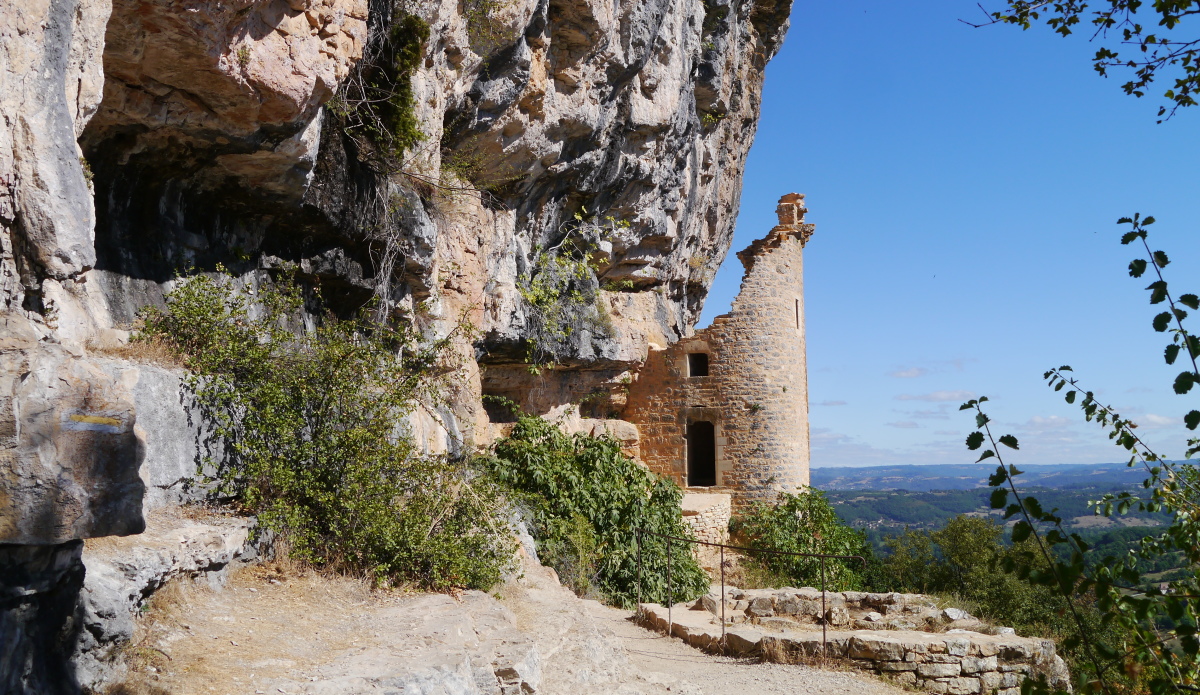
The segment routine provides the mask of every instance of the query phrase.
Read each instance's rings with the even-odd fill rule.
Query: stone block
[[[980,692],[980,682],[978,678],[968,677],[962,677],[958,678],[953,678],[949,679],[947,692],[951,695],[972,695]]]
[[[987,657],[968,657],[962,657],[961,664],[962,674],[972,674],[995,670],[998,666],[997,658],[995,656]]]
[[[939,678],[957,676],[962,672],[958,663],[923,663],[918,665],[917,672],[922,678]]]
[[[897,639],[877,637],[873,635],[869,637],[854,636],[850,639],[848,645],[848,655],[854,658],[862,658],[877,661],[902,661],[905,654],[905,644]]]
[[[751,601],[746,609],[747,615],[754,617],[766,617],[773,616],[775,613],[772,599],[768,597],[756,598]]]
[[[726,646],[731,655],[740,656],[749,655],[754,653],[759,649],[759,645],[763,637],[762,633],[757,631],[743,628],[726,629]]]
[[[915,671],[917,668],[917,664],[904,661],[887,661],[883,662],[879,662],[877,667],[881,671],[888,672],[911,671]]]
[[[968,638],[961,638],[945,639],[946,653],[955,656],[967,656],[971,643]]]

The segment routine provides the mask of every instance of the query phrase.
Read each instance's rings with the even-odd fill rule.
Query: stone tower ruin
[[[759,500],[773,500],[779,491],[795,491],[809,484],[810,451],[803,293],[803,249],[815,227],[804,222],[804,195],[793,193],[781,197],[777,210],[779,224],[738,254],[746,271],[730,312],[715,319],[711,325],[665,349],[652,349],[630,390],[624,418],[639,427],[641,458],[652,470],[673,479],[691,492],[730,492],[735,508]]]

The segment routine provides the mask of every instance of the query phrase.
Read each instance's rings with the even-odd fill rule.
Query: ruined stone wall
[[[731,497],[727,494],[699,494],[691,493],[684,495],[682,504],[683,520],[697,540],[710,543],[727,543],[729,522],[731,518]]]
[[[624,417],[639,427],[642,460],[655,471],[688,486],[686,433],[689,422],[713,421],[716,433],[716,489],[731,491],[735,508],[758,499],[772,499],[777,491],[793,491],[809,484],[809,427],[803,307],[803,247],[814,229],[803,222],[803,196],[791,193],[780,200],[779,225],[738,255],[747,271],[730,313],[716,318],[712,325],[666,349],[652,350],[630,391]],[[688,353],[707,353],[709,376],[689,376]]]

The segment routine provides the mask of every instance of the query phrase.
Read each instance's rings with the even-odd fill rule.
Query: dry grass
[[[821,655],[819,643],[815,645],[815,650],[810,653],[800,649],[789,648],[784,641],[776,639],[764,639],[761,644],[760,658],[764,662],[785,664],[802,665],[833,671],[862,671],[854,666],[853,662],[840,657],[830,657],[826,658]]]
[[[169,344],[157,337],[150,337],[124,342],[119,342],[107,340],[89,339],[85,345],[88,351],[97,354],[120,359],[170,368],[185,368],[183,359]]]
[[[725,559],[725,584],[743,589],[769,589],[785,587],[794,583],[787,577],[773,572],[759,563],[745,557],[738,553],[726,550]],[[712,577],[714,581],[720,581],[720,572],[714,572]]]

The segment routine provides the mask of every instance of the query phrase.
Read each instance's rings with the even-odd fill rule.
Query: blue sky
[[[1121,451],[1041,382],[1044,369],[1068,363],[1097,395],[1142,424],[1141,433],[1166,456],[1181,457],[1187,440],[1181,414],[1200,405],[1200,394],[1176,397],[1170,389],[1175,371],[1160,359],[1167,336],[1153,332],[1145,284],[1125,272],[1134,249],[1119,245],[1118,218],[1136,212],[1156,216],[1151,242],[1172,256],[1166,272],[1174,292],[1200,292],[1200,195],[1200,108],[1185,110],[1165,124],[1156,125],[1157,99],[1124,96],[1118,77],[1100,78],[1088,60],[1096,48],[1084,35],[1064,40],[1043,27],[1025,32],[1004,25],[974,30],[957,20],[979,15],[974,2],[869,0],[854,2],[796,2],[784,48],[767,69],[761,124],[749,158],[734,245],[718,275],[699,326],[728,309],[742,270],[733,254],[772,227],[777,197],[791,191],[805,193],[816,233],[806,249],[806,312],[814,466],[972,462],[962,443],[972,424],[957,408],[965,397],[987,394],[999,430],[1017,435],[1023,444],[1013,463],[1087,463],[1122,460]]]

